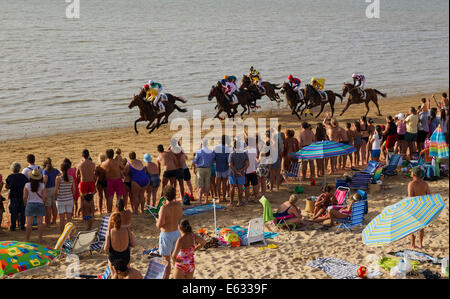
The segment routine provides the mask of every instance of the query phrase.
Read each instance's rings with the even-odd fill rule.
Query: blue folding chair
[[[106,235],[108,227],[110,216],[110,214],[108,214],[103,216],[100,227],[97,233],[97,240],[90,245],[90,250],[93,251],[101,251],[103,247],[104,243],[106,239]]]
[[[367,172],[363,171],[357,171],[359,172],[355,172],[353,176],[349,185],[349,188],[352,189],[364,189],[364,190],[368,189],[369,185],[371,182],[371,174]]]
[[[357,190],[357,193],[361,196],[361,200],[365,202],[365,205],[364,214],[368,214],[368,203],[367,192],[366,192],[363,190]]]
[[[351,228],[357,226],[361,226],[362,228],[363,223],[364,213],[367,202],[365,201],[360,201],[353,203],[352,210],[352,214],[351,214],[349,219],[335,219],[336,222],[341,223],[338,227],[338,231],[340,229],[345,229],[351,232]]]
[[[383,174],[388,176],[392,176],[396,175],[396,170],[402,156],[399,154],[394,154],[389,161],[389,163],[383,170]]]

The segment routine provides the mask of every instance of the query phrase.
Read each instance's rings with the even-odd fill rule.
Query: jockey
[[[301,80],[298,78],[293,77],[293,75],[290,75],[288,76],[289,84],[293,89],[295,91],[296,91],[301,99],[303,98],[303,94],[302,94],[300,86],[301,86]]]
[[[353,83],[355,87],[359,87],[360,90],[363,97],[364,97],[365,92],[364,90],[365,82],[366,80],[364,75],[363,74],[355,73],[352,75],[353,81],[354,79]]]
[[[154,107],[158,109],[159,107],[159,112],[165,112],[165,108],[164,105],[160,100],[162,88],[161,84],[152,80],[149,80],[148,83],[149,88],[147,92],[146,99],[147,100],[151,102],[153,102]]]
[[[250,72],[249,76],[251,80],[252,84],[257,85],[255,86],[261,87],[261,83],[262,81],[260,73],[255,69],[254,69],[252,65],[250,68]]]
[[[323,90],[324,88],[325,79],[321,78],[317,78],[317,79],[313,77],[311,80],[311,82],[312,86],[316,89],[321,97],[322,102],[323,101],[326,101],[325,95],[326,97],[326,95]]]
[[[222,90],[224,94],[226,99],[228,99],[229,102],[232,102],[232,99],[230,93],[232,89],[232,83],[228,81],[228,76],[226,75],[223,79],[219,81],[222,87]]]
[[[226,74],[224,78],[225,82],[225,92],[228,96],[231,103],[232,102],[234,91],[235,93],[238,89],[236,82],[237,78],[234,76],[227,76]]]

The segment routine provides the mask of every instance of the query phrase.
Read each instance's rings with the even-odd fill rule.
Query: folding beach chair
[[[90,246],[90,251],[98,251],[102,250],[104,243],[106,239],[106,235],[108,227],[109,220],[110,218],[110,214],[109,214],[102,216],[102,219],[100,227],[96,235],[96,239],[95,240]]]
[[[89,251],[92,255],[92,251],[91,246],[97,239],[97,229],[89,231],[82,231],[78,233],[74,241],[73,242],[71,250],[70,248],[70,253],[75,254],[80,254]]]
[[[283,170],[283,175],[286,182],[289,187],[289,181],[290,177],[294,182],[297,177],[300,182],[300,169],[301,161],[297,161],[299,162],[292,162],[292,163],[289,170]]]
[[[285,216],[279,216],[275,215],[278,213],[273,213],[272,210],[270,203],[265,196],[262,196],[259,201],[263,206],[263,219],[264,223],[271,222],[279,229],[281,230],[281,227],[286,226],[287,226],[290,232],[290,226],[292,226],[294,230],[296,228],[296,224],[292,223],[287,223],[286,220],[295,216],[291,215]]]
[[[162,258],[156,257],[150,259],[149,265],[146,273],[144,277],[144,279],[163,279],[168,264],[166,260]]]
[[[265,241],[264,234],[264,219],[262,218],[254,218],[256,219],[251,219],[249,223],[247,237],[247,246],[250,246],[250,242],[251,243],[262,241],[266,247],[266,245],[267,245]]]
[[[145,206],[144,204],[144,210],[148,213],[149,213],[157,220],[159,213],[160,209],[166,200],[164,197],[161,197],[158,203],[157,207],[154,207],[146,204]]]
[[[349,197],[350,192],[350,188],[346,187],[338,187],[336,190],[334,195],[338,203],[335,205],[328,207],[328,209],[339,209],[343,207],[347,198]]]
[[[357,193],[361,196],[361,200],[365,202],[364,215],[368,214],[368,203],[367,192],[363,190],[357,190]]]
[[[110,265],[108,265],[104,272],[96,278],[99,279],[109,279],[111,275],[111,270],[109,266]]]
[[[359,171],[354,173],[350,183],[349,186],[350,189],[364,189],[364,190],[368,189],[369,185],[371,181],[371,174],[363,171]]]
[[[388,176],[392,176],[396,175],[396,170],[399,164],[401,159],[401,155],[399,154],[394,154],[389,161],[389,163],[383,170],[383,174]]]
[[[357,226],[361,226],[362,228],[363,222],[364,212],[366,204],[366,203],[367,202],[362,200],[357,202],[353,203],[352,210],[352,214],[351,214],[349,219],[335,219],[336,222],[341,223],[338,227],[338,231],[340,229],[345,229],[351,232],[351,228]]]

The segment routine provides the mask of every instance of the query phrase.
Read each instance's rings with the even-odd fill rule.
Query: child
[[[325,185],[322,189],[322,193],[316,200],[314,210],[314,215],[313,220],[317,219],[318,218],[327,211],[328,206],[333,205],[337,205],[337,200],[334,195],[334,194],[331,193],[332,189],[332,187],[328,185]]]
[[[192,279],[194,274],[195,269],[194,256],[194,252],[202,247],[206,244],[206,241],[202,238],[194,234],[188,220],[186,219],[182,219],[178,226],[181,236],[176,243],[175,248],[172,255],[172,259],[175,265],[174,278],[177,279]]]

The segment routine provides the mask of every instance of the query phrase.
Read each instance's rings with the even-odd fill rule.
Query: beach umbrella
[[[439,125],[433,133],[431,137],[430,136],[430,141],[429,156],[433,157],[442,158],[448,158],[449,156],[449,151],[448,146],[445,139],[445,135],[443,134],[441,126]]]
[[[9,276],[46,265],[51,262],[59,255],[60,251],[40,245],[26,242],[10,241],[2,241],[0,244],[0,278],[4,276]]]
[[[424,228],[437,218],[445,206],[440,194],[433,194],[406,198],[395,204],[387,207],[366,226],[362,233],[363,243],[369,246],[383,246],[404,238]]]
[[[316,142],[310,145],[303,148],[297,152],[291,154],[295,157],[299,159],[305,160],[320,159],[333,157],[351,154],[356,151],[355,147],[332,141],[319,141],[321,142]],[[326,182],[326,178],[325,163],[324,164],[324,183]]]

